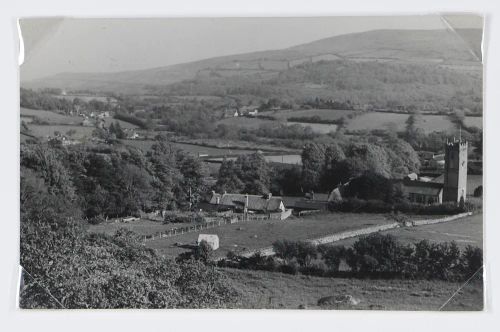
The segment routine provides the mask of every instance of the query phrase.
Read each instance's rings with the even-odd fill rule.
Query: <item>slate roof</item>
[[[438,196],[443,189],[443,183],[432,182],[410,181],[404,181],[403,183],[406,192],[410,193],[419,194],[430,196]]]
[[[248,210],[259,211],[276,211],[280,210],[280,206],[282,202],[282,197],[272,197],[268,198],[264,196],[258,195],[248,195]],[[241,208],[244,208],[247,195],[243,194],[222,194],[214,193],[211,198],[210,204],[216,204]],[[217,202],[217,198],[219,198],[219,202]]]

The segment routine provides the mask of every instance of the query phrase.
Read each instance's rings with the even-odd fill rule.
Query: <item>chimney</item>
[[[270,192],[266,194],[266,199],[269,200],[271,199],[272,195],[272,193]]]
[[[247,194],[246,193],[245,198],[244,213],[247,213],[248,209],[249,201],[249,195]]]

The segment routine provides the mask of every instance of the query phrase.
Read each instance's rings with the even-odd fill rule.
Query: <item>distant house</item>
[[[223,114],[224,118],[234,117],[238,117],[240,115],[237,109],[233,108],[227,108],[229,109],[225,109]]]
[[[239,110],[239,114],[241,115],[256,116],[258,113],[258,106],[241,106]]]
[[[230,210],[241,213],[260,213],[281,212],[285,212],[285,206],[281,197],[273,197],[272,194],[260,195],[234,194],[230,194],[226,193],[220,194],[213,192],[209,204],[216,208],[219,210]]]

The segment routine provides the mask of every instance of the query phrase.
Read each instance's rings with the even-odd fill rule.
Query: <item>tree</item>
[[[230,192],[254,194],[263,194],[269,192],[270,184],[270,171],[266,161],[260,153],[253,153],[255,154],[241,155],[234,161],[229,160],[224,160],[219,171],[218,180],[216,186],[218,190]]]
[[[326,160],[325,158],[326,148],[324,144],[313,143],[309,143],[304,146],[302,153],[302,184],[305,191],[308,191],[316,189],[320,186],[321,176],[322,178],[322,172],[325,165]]]
[[[365,200],[381,200],[385,202],[394,202],[394,195],[395,191],[392,182],[388,179],[374,172],[369,171],[355,178],[350,181],[348,186],[346,186],[344,194],[347,197],[353,197]]]

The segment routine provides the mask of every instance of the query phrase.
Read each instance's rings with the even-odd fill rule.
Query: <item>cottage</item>
[[[231,210],[236,212],[249,213],[260,213],[281,212],[285,212],[285,206],[281,197],[273,197],[272,194],[260,195],[234,194],[230,194],[226,193],[220,194],[213,192],[209,203],[214,206],[219,210]]]

